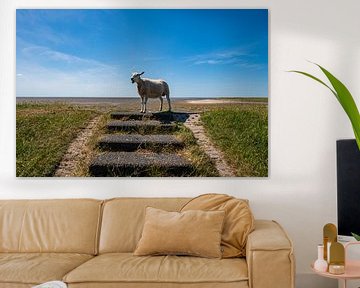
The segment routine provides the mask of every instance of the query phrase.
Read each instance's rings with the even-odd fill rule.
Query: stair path
[[[98,142],[98,146],[101,151],[92,161],[89,166],[89,175],[102,177],[107,176],[151,176],[160,170],[162,175],[167,176],[191,176],[194,170],[191,162],[175,153],[164,153],[163,149],[167,147],[172,148],[181,149],[185,144],[169,133],[176,131],[178,121],[185,122],[187,117],[181,113],[147,113],[115,112],[110,114],[112,119],[106,126],[107,130],[112,134],[107,134],[100,138]],[[137,134],[119,134],[116,132],[129,132]],[[162,152],[157,153],[147,151],[155,149]]]

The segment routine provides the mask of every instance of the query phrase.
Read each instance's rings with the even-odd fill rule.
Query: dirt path
[[[57,170],[55,172],[54,177],[70,177],[77,176],[76,174],[78,170],[81,163],[90,161],[89,156],[87,145],[90,139],[94,132],[95,128],[101,120],[102,116],[98,116],[91,120],[86,128],[82,130],[70,145],[68,149],[62,159]]]
[[[224,159],[224,154],[212,144],[211,140],[206,136],[204,128],[201,123],[200,118],[200,114],[191,114],[184,124],[192,131],[199,145],[204,151],[215,163],[216,167],[219,172],[220,176],[225,177],[232,177],[236,176],[234,170],[228,165]]]

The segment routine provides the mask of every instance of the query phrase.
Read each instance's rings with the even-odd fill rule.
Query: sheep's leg
[[[147,107],[147,103],[148,97],[144,97],[144,108],[143,113],[146,113]]]
[[[160,99],[160,107],[159,111],[162,111],[163,107],[163,101],[162,97],[158,98]]]
[[[140,113],[143,113],[144,103],[144,97],[141,97],[141,108]]]
[[[170,99],[169,94],[166,94],[166,98],[168,103],[169,110],[170,112],[172,108],[171,107]]]

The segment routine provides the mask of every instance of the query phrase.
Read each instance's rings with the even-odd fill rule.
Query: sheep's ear
[[[143,75],[145,72],[143,70],[143,72],[138,75]]]

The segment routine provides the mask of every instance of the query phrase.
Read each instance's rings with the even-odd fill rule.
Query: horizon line
[[[16,96],[16,98],[138,98],[141,96]],[[270,98],[267,96],[172,96],[169,98],[226,98]]]

